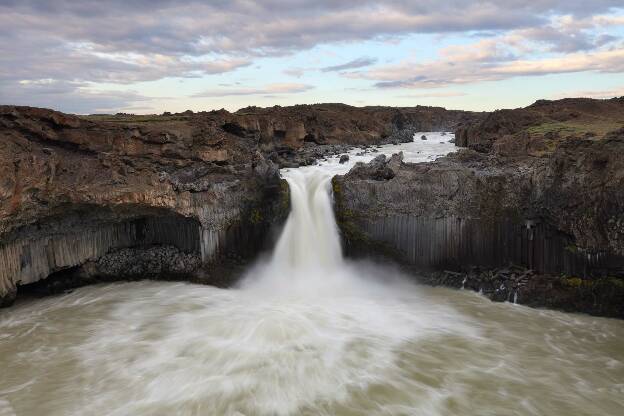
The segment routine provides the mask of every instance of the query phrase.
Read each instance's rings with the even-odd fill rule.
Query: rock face
[[[305,141],[320,144],[374,144],[412,141],[414,133],[421,131],[444,131],[452,130],[460,124],[477,117],[476,113],[448,110],[437,107],[419,107],[401,108],[379,107],[353,107],[342,104],[319,104],[317,105],[300,105],[289,107],[277,107],[266,108],[248,107],[229,115],[231,129],[242,135],[254,135],[259,134],[261,143],[271,146],[284,143],[292,147],[301,147]]]
[[[624,131],[617,128],[624,125],[624,101],[615,99],[594,102],[602,111],[602,119],[572,125],[567,120],[570,114],[577,114],[573,120],[591,120],[594,100],[564,100],[557,102],[539,102],[528,108],[495,113],[457,130],[458,143],[468,147],[433,163],[403,164],[396,155],[390,161],[376,160],[367,165],[356,166],[347,175],[333,179],[337,217],[348,247],[352,252],[385,253],[405,264],[421,269],[469,272],[475,267],[486,270],[520,264],[534,272],[519,286],[510,278],[504,286],[506,299],[514,292],[522,303],[563,307],[576,304],[576,310],[599,314],[624,317],[624,160]],[[546,275],[578,280],[565,281],[560,285],[565,294],[551,292],[552,280],[544,280]],[[568,292],[585,296],[586,302],[576,301]],[[564,302],[553,302],[553,297],[568,299]],[[472,284],[476,290],[485,289],[484,285]],[[555,124],[551,121],[557,117],[565,121]]]
[[[551,151],[562,137],[603,137],[610,132],[621,128],[624,123],[624,97],[616,99],[608,100],[578,99],[567,99],[555,101],[541,100],[526,108],[511,110],[501,110],[490,113],[474,115],[468,122],[460,125],[456,131],[456,146],[467,147],[477,151],[487,153],[493,151],[504,156],[527,155],[540,156]]]
[[[219,111],[139,116],[125,114],[78,117],[49,110],[28,107],[0,106],[0,304],[10,304],[19,286],[55,290],[102,279],[125,278],[182,278],[222,285],[228,270],[222,263],[238,263],[255,255],[288,212],[287,188],[279,179],[277,166],[298,166],[333,153],[344,152],[351,144],[411,140],[414,130],[450,129],[472,117],[471,113],[427,107],[405,108],[370,107],[357,108],[339,104],[322,104],[310,106],[246,108],[234,113]]]
[[[144,121],[137,119],[127,122],[100,122],[41,109],[0,106],[0,297],[3,303],[10,303],[18,286],[30,284],[60,272],[71,270],[120,250],[167,246],[199,259],[206,268],[230,250],[256,252],[269,228],[286,215],[284,192],[276,167],[259,153],[255,141],[228,134],[209,119],[185,120],[163,119]],[[113,256],[108,263],[98,263],[97,274],[105,276],[120,272],[121,258]],[[167,266],[160,269],[166,273],[195,275],[197,262],[187,259],[188,267]]]
[[[478,113],[459,111],[451,111],[436,107],[391,108],[387,107],[353,107],[342,104],[320,104],[286,107],[277,106],[269,108],[248,107],[240,110],[235,113],[217,112],[223,119],[223,127],[228,131],[241,137],[252,137],[258,140],[260,148],[272,161],[283,167],[293,167],[309,164],[324,154],[318,154],[319,148],[335,154],[343,152],[348,145],[364,145],[407,142],[412,141],[415,133],[421,131],[449,131],[470,120],[480,117]]]

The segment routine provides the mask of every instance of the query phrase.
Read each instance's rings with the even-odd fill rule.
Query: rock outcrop
[[[437,107],[392,108],[388,107],[354,107],[342,104],[318,104],[287,107],[276,106],[269,108],[248,107],[231,114],[225,111],[207,113],[211,116],[217,115],[223,119],[222,124],[224,129],[241,137],[255,138],[259,143],[259,148],[273,161],[281,167],[294,167],[313,163],[317,159],[330,154],[337,154],[345,151],[351,145],[365,145],[408,142],[413,140],[414,133],[421,131],[451,131],[463,123],[482,116],[478,113],[449,110]]]
[[[342,104],[320,104],[316,105],[300,105],[289,107],[273,107],[269,108],[247,107],[230,115],[229,125],[241,135],[259,134],[261,143],[271,146],[277,143],[285,143],[293,147],[299,147],[305,142],[313,142],[317,144],[375,144],[412,141],[414,133],[421,131],[448,131],[478,116],[476,113],[443,109],[438,107],[354,107]]]
[[[411,140],[414,130],[451,129],[473,117],[472,113],[428,107],[402,108],[374,107],[357,108],[339,104],[320,104],[289,107],[246,108],[234,113],[219,111],[139,116],[127,114],[76,116],[30,107],[0,106],[0,304],[11,304],[18,287],[56,290],[93,281],[117,278],[181,278],[221,285],[227,284],[228,269],[223,263],[240,263],[258,252],[274,227],[286,217],[288,204],[287,189],[278,176],[278,167],[313,163],[315,159],[346,151],[353,144],[373,144]]]
[[[286,216],[284,188],[279,179],[277,167],[260,154],[254,141],[229,134],[209,119],[185,120],[162,119],[127,122],[101,122],[42,109],[0,106],[0,300],[10,304],[18,286],[31,284],[52,275],[60,279],[63,271],[70,271],[120,250],[168,246],[199,259],[205,267],[217,261],[228,251],[255,252],[273,224]],[[114,255],[108,263],[98,263],[97,274],[104,276],[119,273]],[[192,267],[178,268],[176,274],[196,275],[196,262],[188,260]],[[171,273],[171,266],[160,269]]]
[[[572,302],[573,296],[556,294],[582,311],[599,314],[624,317],[624,160],[624,110],[624,99],[604,100],[564,100],[556,102],[539,102],[525,109],[497,112],[458,129],[457,144],[469,147],[431,163],[404,164],[395,156],[390,161],[376,160],[367,165],[356,166],[347,175],[333,179],[337,217],[348,247],[352,252],[385,253],[406,264],[420,269],[467,273],[475,267],[485,270],[506,267],[513,264],[529,268],[535,273],[520,288],[511,280],[497,291],[504,291],[503,301],[513,294],[523,303],[565,308],[565,302],[554,302],[546,290],[528,290],[541,286],[541,279],[548,275],[564,279],[561,289],[583,295],[592,302]],[[601,118],[595,118],[595,108],[602,112]],[[573,123],[569,121],[570,114],[575,114]],[[593,290],[594,298],[586,294]]]

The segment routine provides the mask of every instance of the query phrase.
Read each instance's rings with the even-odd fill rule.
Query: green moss
[[[343,220],[347,220],[352,219],[355,217],[355,213],[352,210],[348,209],[345,209],[341,210],[341,216]]]
[[[333,178],[332,179],[332,188],[334,195],[335,196],[340,194],[342,189],[339,183],[336,179],[335,177]]]
[[[336,222],[345,239],[350,243],[360,244],[369,242],[368,236],[360,230],[355,223],[356,215],[352,210],[346,209],[344,208],[342,190],[341,186],[338,180],[334,177],[332,180],[332,187],[335,204]]]
[[[572,253],[578,253],[579,251],[578,247],[572,244],[565,246],[565,250]]]
[[[611,285],[621,290],[624,290],[624,279],[613,277],[609,277],[605,278],[609,283]]]
[[[252,224],[258,224],[263,221],[263,217],[259,209],[255,208],[251,210],[250,217],[249,219]]]
[[[569,288],[575,289],[609,291],[624,292],[624,279],[613,277],[607,277],[583,279],[572,276],[565,276],[560,279],[562,285]]]
[[[565,277],[561,279],[564,285],[569,287],[578,288],[582,286],[583,284],[583,280],[577,277]]]
[[[280,208],[282,212],[287,214],[290,210],[290,189],[287,181],[283,179],[280,182],[280,198],[281,196],[280,204]]]

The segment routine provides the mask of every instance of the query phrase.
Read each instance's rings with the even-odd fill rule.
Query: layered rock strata
[[[552,280],[543,284],[537,281],[547,275],[561,280],[561,291],[577,293],[593,302],[574,302],[571,295],[562,296],[581,311],[624,317],[624,157],[624,131],[616,129],[624,123],[624,103],[620,100],[599,101],[596,106],[603,109],[603,118],[593,124],[588,121],[587,100],[564,100],[559,102],[538,103],[528,109],[512,110],[504,113],[505,123],[492,121],[498,116],[489,115],[489,125],[502,125],[500,134],[495,128],[480,131],[481,120],[458,130],[459,143],[469,147],[431,163],[404,164],[398,155],[387,161],[383,156],[367,165],[357,165],[347,175],[335,178],[333,182],[337,217],[349,250],[356,253],[385,253],[405,264],[424,270],[467,272],[477,267],[483,270],[518,265],[531,269],[534,273],[521,288],[512,279],[500,284],[491,294],[493,298],[505,300],[515,296],[522,303],[562,308],[565,303],[552,301]],[[524,124],[526,112],[536,113],[535,106],[547,108],[545,117],[566,116],[573,112],[580,114],[574,120],[584,119],[580,133],[536,118],[538,124]],[[470,131],[471,142],[464,142],[466,131]],[[617,130],[601,132],[605,125]],[[481,139],[485,137],[489,142],[487,147]]]
[[[96,122],[47,110],[19,107],[1,107],[0,112],[0,260],[0,298],[5,305],[14,298],[17,288],[89,263],[120,250],[143,250],[159,246],[172,248],[196,257],[206,269],[230,251],[250,254],[257,252],[269,230],[287,215],[286,199],[276,166],[259,154],[255,141],[229,135],[207,121],[122,124]],[[202,276],[197,261],[187,261],[172,275]],[[119,273],[112,260],[110,264],[100,262],[95,274],[105,276]]]
[[[103,279],[181,278],[226,286],[232,268],[257,254],[288,213],[287,187],[279,179],[277,167],[310,164],[316,159],[344,151],[352,144],[373,144],[411,140],[414,130],[451,129],[473,117],[472,113],[428,107],[402,108],[374,107],[357,108],[339,104],[322,104],[288,107],[246,108],[234,113],[219,111],[154,115],[108,115],[74,116],[48,110],[28,107],[0,106],[0,304],[11,304],[19,287],[55,290]]]

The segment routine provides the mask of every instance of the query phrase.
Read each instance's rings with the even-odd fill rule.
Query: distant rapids
[[[289,182],[292,210],[274,249],[249,270],[237,288],[225,289],[181,283],[145,282],[107,284],[82,288],[69,294],[37,300],[23,300],[13,308],[0,311],[0,416],[133,415],[424,415],[622,415],[624,407],[624,321],[536,310],[508,303],[494,303],[472,292],[420,287],[391,267],[343,258],[332,206],[331,177],[349,169],[334,158],[318,166],[284,170],[281,175]],[[392,147],[386,146],[371,154],[357,156],[358,150],[352,152],[350,162],[404,149],[407,161],[431,160],[450,151],[449,137],[427,133],[430,140]]]

